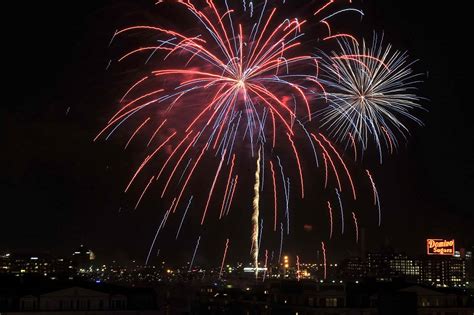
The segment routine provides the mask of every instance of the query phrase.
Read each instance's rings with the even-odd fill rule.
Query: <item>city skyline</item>
[[[122,191],[130,172],[129,164],[138,164],[140,158],[124,151],[120,140],[97,145],[92,140],[108,116],[107,107],[115,101],[121,82],[116,83],[118,74],[105,70],[111,57],[107,45],[117,27],[153,17],[148,15],[149,1],[104,2],[93,4],[78,4],[76,10],[65,15],[66,7],[46,4],[34,4],[24,15],[25,24],[38,29],[39,37],[19,32],[12,42],[18,49],[12,80],[15,98],[10,99],[5,118],[7,137],[2,163],[6,169],[2,182],[3,190],[6,197],[0,232],[0,249],[24,248],[64,252],[69,248],[83,243],[107,257],[146,257],[150,241],[165,208],[158,196],[145,201],[139,209],[133,210],[134,202],[124,197]],[[467,71],[456,57],[459,51],[451,46],[462,42],[465,19],[457,17],[453,8],[434,8],[433,14],[425,14],[422,4],[396,4],[393,0],[379,4],[364,2],[360,4],[367,13],[361,24],[363,29],[384,31],[398,49],[407,50],[416,59],[415,70],[425,74],[419,88],[427,112],[420,115],[425,127],[413,127],[408,141],[395,154],[385,156],[383,168],[378,163],[378,157],[369,151],[364,164],[373,167],[383,209],[382,227],[377,226],[376,211],[359,218],[366,235],[368,248],[375,249],[387,242],[411,254],[424,250],[426,238],[456,239],[460,247],[473,247],[474,237],[471,228],[474,224],[469,192],[473,191],[472,178],[472,124],[468,123]],[[230,239],[229,260],[246,259],[250,242],[248,226],[251,206],[238,201],[235,211],[242,211],[242,218],[235,222],[203,231],[198,261],[220,262],[226,239]],[[309,241],[314,233],[327,235],[326,221],[322,226],[318,216],[306,214],[325,205],[317,200],[325,198],[318,184],[311,187],[315,193],[306,203],[295,201],[292,206],[295,219],[292,235],[285,243],[285,251],[294,253],[309,261],[320,248],[319,238]],[[349,223],[345,235],[327,244],[329,257],[335,261],[357,253],[352,227]],[[185,261],[190,259],[197,238],[191,231],[183,231],[180,252],[172,252],[173,245],[163,245],[163,253],[172,260]],[[365,202],[372,212],[370,195]],[[214,239],[214,232],[224,236]]]

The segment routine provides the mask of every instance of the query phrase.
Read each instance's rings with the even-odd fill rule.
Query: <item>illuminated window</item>
[[[325,301],[326,307],[337,307],[337,298],[326,298]]]

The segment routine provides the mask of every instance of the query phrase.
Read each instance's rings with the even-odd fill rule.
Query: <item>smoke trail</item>
[[[325,244],[322,240],[321,245],[323,255],[323,259],[324,275],[324,279],[328,278],[327,277],[327,268],[326,251]]]
[[[259,196],[260,189],[259,191],[260,185],[260,159],[261,149],[259,149],[258,154],[256,165],[255,179],[254,188],[253,211],[252,220],[253,227],[252,236],[253,258],[255,267],[255,277],[258,278],[258,261],[259,245],[258,241],[259,233],[259,221],[258,223],[259,215],[259,202],[260,194]]]
[[[297,259],[296,263],[297,267],[297,280],[300,281],[300,262],[298,254],[296,257]]]

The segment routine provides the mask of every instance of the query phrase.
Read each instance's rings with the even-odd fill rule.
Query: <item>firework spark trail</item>
[[[153,240],[149,250],[145,264],[147,265],[148,263],[157,238],[161,230],[164,226],[166,223],[168,217],[175,201],[174,199],[171,206],[167,211],[166,211],[160,224],[156,232]]]
[[[141,194],[134,208],[135,211],[138,207],[141,201],[145,194],[155,177],[156,176],[152,176],[149,181],[148,183]]]
[[[339,190],[343,191],[342,190],[342,187],[339,175],[337,169],[331,156],[324,145],[323,144],[316,136],[315,134],[311,133],[312,136],[316,141],[324,152],[325,156],[329,161],[330,163],[336,178],[338,184]]]
[[[380,228],[382,219],[381,216],[381,206],[379,196],[377,191],[376,197],[377,201],[377,206],[379,218],[378,226],[379,226]]]
[[[373,191],[373,193],[374,205],[377,206],[378,210],[378,225],[381,226],[381,210],[380,201],[377,189],[375,183],[371,174],[369,170],[367,169],[366,168],[366,172],[369,178]]]
[[[150,138],[149,143],[148,141],[147,146],[148,148],[158,133],[164,125],[166,123],[167,119],[164,119],[163,121],[158,127],[155,131]]]
[[[277,215],[278,211],[277,210],[278,205],[277,200],[277,195],[276,178],[273,162],[270,160],[269,162],[272,175],[273,190],[274,204],[274,231],[276,231],[277,227]]]
[[[301,191],[301,198],[304,199],[304,185],[303,174],[300,159],[299,155],[295,146],[294,142],[291,137],[290,134],[287,133],[287,135],[293,149],[297,163],[299,173],[300,177]]]
[[[222,277],[224,265],[228,249],[229,245],[229,239],[227,238],[224,251],[223,257],[222,259],[220,271],[219,276],[220,279]]]
[[[328,180],[328,167],[327,158],[325,153],[323,153],[324,164],[325,168],[325,176],[324,187],[327,188]]]
[[[351,146],[352,146],[354,153],[354,161],[358,162],[357,161],[357,148],[354,136],[349,132],[348,134],[350,138],[351,142]]]
[[[226,215],[228,215],[229,214],[232,203],[238,182],[238,180],[239,176],[237,174],[233,182],[233,185],[232,192],[230,196],[229,201],[227,205]]]
[[[176,203],[175,207],[177,207],[187,185],[202,157],[205,151],[207,150],[208,146],[206,145],[201,151],[201,152],[193,166],[188,175],[183,185],[180,193],[178,196],[177,203]]]
[[[260,221],[259,238],[258,242],[259,246],[259,251],[262,247],[262,242],[261,244],[263,232],[263,224],[264,222],[263,217]]]
[[[192,158],[190,158],[187,163],[178,181],[178,185],[180,184],[183,178],[186,173],[187,169],[188,169],[191,162],[192,162]]]
[[[281,258],[283,243],[283,236],[284,232],[283,223],[280,223],[280,242],[279,251],[278,262],[282,261],[281,260]]]
[[[176,153],[178,151],[188,138],[193,132],[192,129],[190,132],[185,135],[185,136],[173,150],[166,160],[163,164],[156,178],[157,182],[159,178],[160,178],[166,167],[169,163]],[[163,191],[162,196],[163,196],[165,189],[166,191],[167,186],[168,185],[166,185]]]
[[[214,190],[215,186],[216,183],[224,161],[225,155],[225,151],[221,158],[220,164],[219,165],[211,187],[207,201],[202,217],[201,221],[201,225],[203,225],[206,216],[210,201],[212,197],[212,194]]]
[[[253,206],[252,223],[253,228],[252,231],[252,239],[253,257],[255,268],[255,277],[258,278],[258,261],[259,245],[258,241],[259,231],[259,208],[260,190],[259,192],[260,184],[260,151],[259,149],[256,165],[255,177],[254,192]]]
[[[327,277],[327,265],[326,254],[326,250],[324,240],[323,242],[322,240],[321,245],[323,256],[323,261],[324,275],[324,279],[328,278]]]
[[[128,184],[124,192],[127,193],[127,192],[135,179],[137,176],[149,161],[166,145],[176,134],[176,132],[173,133],[159,145],[152,154],[148,155],[134,174]]]
[[[175,239],[177,240],[179,236],[182,226],[188,211],[192,202],[193,198],[193,196],[191,196],[188,202],[188,204],[186,208],[181,221],[178,229],[176,234],[176,238]]]
[[[161,198],[163,198],[170,183],[175,173],[182,161],[184,157],[187,153],[198,136],[198,134],[196,134],[194,138],[188,145],[183,152],[176,163],[171,173],[168,177],[168,179],[163,189],[161,196]],[[190,135],[192,132],[191,130]]]
[[[381,129],[384,133],[389,144],[390,152],[390,154],[393,154],[394,148],[394,147],[393,143],[392,138],[387,130],[384,126],[381,126]]]
[[[316,149],[313,141],[310,134],[305,127],[303,123],[299,120],[297,120],[298,123],[305,133],[311,145],[313,152],[313,153],[315,160],[316,166],[319,167],[319,160],[318,158]]]
[[[282,178],[284,191],[285,199],[285,215],[287,219],[287,234],[289,234],[289,192],[288,194],[289,187],[287,187],[287,183],[285,179],[285,176],[282,164],[280,159],[278,155],[277,158],[280,169],[281,176]]]
[[[339,205],[341,216],[341,234],[344,234],[344,213],[343,206],[340,194],[336,187],[335,191],[338,199]]]
[[[297,280],[300,281],[300,262],[298,254],[296,257],[297,273]]]
[[[192,258],[188,271],[189,272],[191,272],[194,262],[196,253],[197,253],[198,248],[200,243],[201,237],[202,236],[199,236],[196,243]]]
[[[287,231],[288,236],[290,232],[290,213],[289,208],[287,205],[286,213]],[[287,193],[286,198],[287,202],[289,200],[290,192],[290,180],[288,176],[287,178]]]
[[[319,134],[319,135],[330,147],[336,155],[337,156],[345,171],[349,181],[352,189],[353,199],[355,200],[357,199],[356,194],[355,187],[353,182],[352,177],[345,163],[342,158],[338,152],[329,140],[320,133]]]
[[[228,177],[225,191],[222,203],[219,219],[221,219],[224,213],[224,210],[228,194],[229,190],[229,186],[231,181],[233,171],[235,162],[235,153],[232,158],[231,166],[230,168]]]
[[[265,252],[264,270],[263,279],[262,281],[264,282],[266,277],[267,272],[268,258],[268,249],[266,249]]]
[[[357,244],[359,240],[359,230],[357,218],[355,212],[352,212],[353,219],[355,228],[356,242]]]
[[[329,239],[332,239],[333,231],[333,214],[332,207],[330,201],[327,202],[329,216],[330,228],[330,232]]]
[[[139,131],[146,125],[151,118],[149,116],[133,133],[126,144],[124,148],[124,150],[126,150],[131,142]]]

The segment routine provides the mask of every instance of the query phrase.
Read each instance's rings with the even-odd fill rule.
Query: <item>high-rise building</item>
[[[394,278],[402,277],[410,281],[416,282],[419,279],[421,271],[421,264],[419,260],[408,257],[407,254],[397,253],[392,250],[368,253],[366,263],[368,276],[373,277],[381,281],[389,281]]]
[[[466,287],[466,261],[464,258],[451,256],[437,256],[433,257],[429,256],[421,259],[421,276],[418,282],[440,287]]]
[[[378,281],[390,282],[397,278],[402,278],[407,281],[415,283],[425,284],[437,287],[455,287],[463,288],[468,286],[472,283],[472,252],[463,250],[457,252],[453,249],[452,254],[429,254],[416,257],[411,257],[405,254],[395,252],[393,249],[386,248],[380,251],[368,253],[365,258],[361,257],[353,257],[346,260],[340,264],[339,273],[342,278],[348,280],[360,280],[367,277],[376,279]]]

